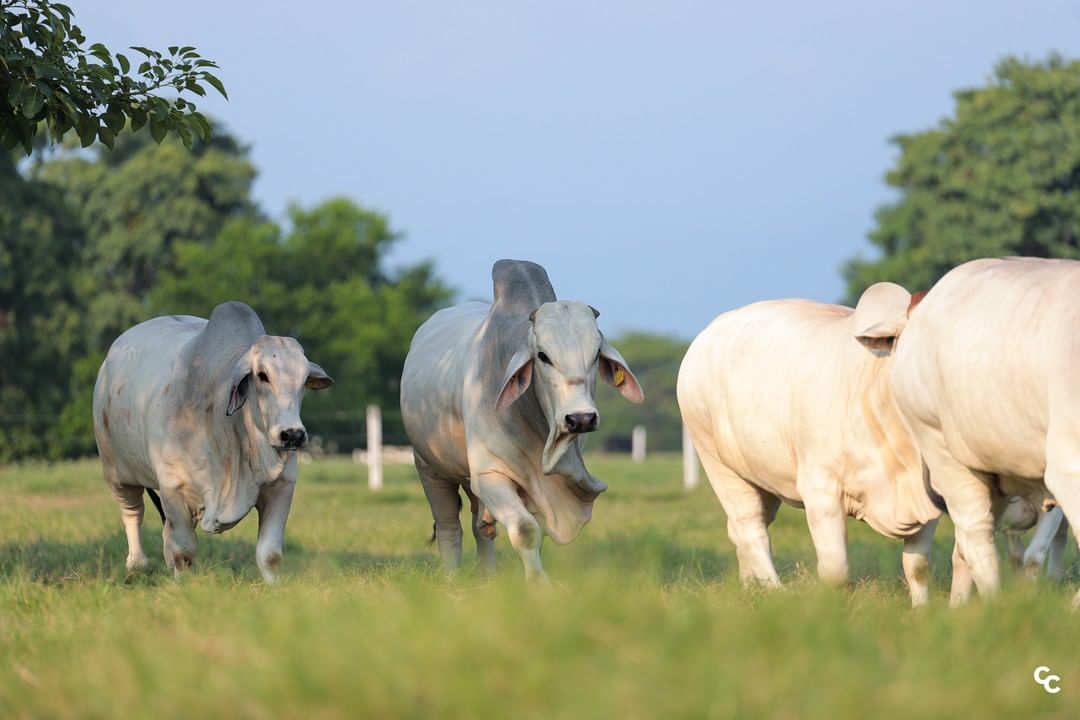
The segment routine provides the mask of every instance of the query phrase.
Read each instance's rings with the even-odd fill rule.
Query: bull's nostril
[[[301,428],[293,428],[291,429],[283,430],[280,434],[281,443],[283,447],[292,448],[298,448],[303,446],[306,442],[306,431]]]
[[[574,433],[584,433],[596,430],[598,423],[598,415],[595,413],[573,413],[565,416],[565,420],[568,431]]]

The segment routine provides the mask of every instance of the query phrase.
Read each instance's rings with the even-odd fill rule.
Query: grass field
[[[774,556],[787,588],[773,594],[741,590],[722,512],[706,483],[689,494],[680,489],[678,457],[656,457],[641,465],[599,455],[589,459],[590,470],[611,485],[582,535],[570,546],[545,545],[544,561],[555,588],[526,588],[519,565],[500,528],[498,576],[444,578],[434,548],[425,547],[431,516],[411,467],[390,466],[385,490],[368,493],[364,468],[340,459],[303,466],[287,533],[283,582],[264,586],[254,564],[255,514],[221,537],[200,536],[197,568],[178,583],[163,569],[159,521],[150,507],[143,535],[152,571],[127,578],[123,566],[126,547],[116,505],[103,484],[97,462],[6,468],[0,480],[0,718],[398,718],[629,718],[1080,717],[1080,617],[1067,609],[1078,579],[1075,545],[1066,553],[1066,585],[1024,583],[1006,574],[1003,597],[950,612],[946,605],[952,527],[943,520],[934,550],[934,583],[931,607],[911,611],[901,576],[900,545],[850,523],[852,585],[842,590],[824,589],[813,580],[814,557],[802,511],[783,508],[773,528]],[[1039,664],[1061,676],[1062,693],[1049,696],[1031,678]]]

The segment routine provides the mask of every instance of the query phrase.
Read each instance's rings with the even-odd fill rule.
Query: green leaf
[[[12,83],[8,89],[7,97],[9,105],[17,106],[21,103],[19,97],[26,86],[22,80],[16,79]]]
[[[148,58],[153,58],[155,55],[154,51],[144,47],[138,46],[129,46],[134,50],[138,51]]]
[[[152,118],[150,120],[150,131],[151,135],[156,142],[160,144],[167,134],[169,129],[167,122],[163,122]]]
[[[214,87],[226,99],[228,99],[228,95],[223,84],[221,82],[217,77],[207,72],[203,72],[203,79]]]
[[[177,124],[176,130],[180,136],[182,141],[186,148],[190,150],[192,146],[192,136],[188,128],[182,124]]]
[[[127,57],[121,53],[117,53],[116,58],[120,65],[121,71],[126,75],[130,70],[130,63]]]
[[[122,110],[115,104],[110,104],[103,116],[104,123],[112,133],[116,134],[123,130],[126,123],[126,117]]]
[[[32,119],[36,117],[44,105],[45,99],[43,95],[32,88],[28,88],[28,92],[23,94],[21,111],[24,117],[28,119]]]
[[[98,126],[97,119],[89,115],[81,115],[75,127],[80,138],[81,146],[85,148],[93,144],[97,136]]]
[[[115,135],[108,127],[100,127],[98,131],[98,137],[104,145],[111,150],[114,145]]]
[[[147,112],[141,107],[132,107],[130,111],[131,125],[132,132],[136,132],[146,125],[148,118]]]

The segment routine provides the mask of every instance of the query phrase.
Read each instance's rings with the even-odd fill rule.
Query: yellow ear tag
[[[620,367],[616,367],[613,377],[614,385],[617,386],[621,386],[625,379],[625,371]]]

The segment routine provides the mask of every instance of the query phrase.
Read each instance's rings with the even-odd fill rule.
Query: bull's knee
[[[508,534],[512,543],[515,548],[532,550],[539,547],[541,536],[541,531],[539,525],[533,517],[523,517],[513,520],[508,527]]]

